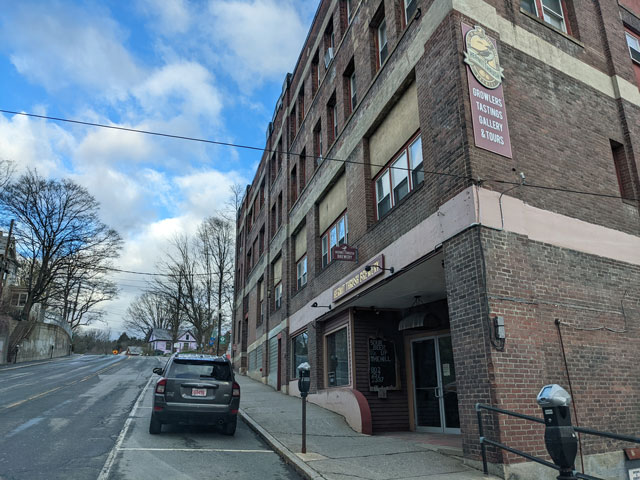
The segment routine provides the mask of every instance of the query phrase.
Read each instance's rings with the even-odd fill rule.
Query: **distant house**
[[[152,331],[149,342],[153,351],[160,351],[163,353],[172,353],[172,335],[168,330],[156,328]],[[178,332],[178,337],[173,349],[175,352],[179,352],[187,350],[195,350],[197,347],[197,342],[193,333],[189,330],[182,330]]]
[[[143,354],[143,348],[140,346],[129,346],[126,351],[126,355],[133,356],[138,356]]]

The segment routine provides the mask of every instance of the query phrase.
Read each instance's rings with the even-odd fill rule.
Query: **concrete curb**
[[[326,478],[310,467],[294,453],[267,431],[244,411],[241,408],[238,413],[241,419],[254,431],[287,463],[294,467],[297,472],[309,480],[326,480]]]

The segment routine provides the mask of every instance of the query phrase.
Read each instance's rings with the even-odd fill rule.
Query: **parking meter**
[[[300,394],[303,398],[307,396],[310,389],[310,367],[309,363],[305,362],[298,366],[298,387]]]
[[[545,426],[545,444],[548,452],[556,465],[560,467],[560,475],[557,479],[573,479],[573,468],[578,446],[577,436],[572,425],[569,405],[572,397],[560,386],[556,384],[543,386],[537,397],[537,401],[543,411]]]

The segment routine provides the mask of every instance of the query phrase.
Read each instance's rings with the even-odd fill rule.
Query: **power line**
[[[15,111],[0,109],[0,112],[4,113],[82,125],[156,136],[238,148],[271,153],[286,153],[296,156],[301,157],[302,153],[288,152],[260,147],[232,143],[179,135],[151,131],[83,121]],[[635,200],[632,198],[598,193],[589,191],[585,191],[525,183],[520,183],[497,179],[483,179],[480,181],[513,185],[520,185],[523,187],[535,188],[574,194],[588,195],[606,198],[618,199]],[[445,176],[468,180],[475,183],[479,181],[470,176],[438,171],[424,171],[424,174]],[[321,160],[326,160],[352,164],[364,165],[368,162],[352,160],[340,159],[320,156]],[[389,166],[390,169],[404,170],[410,172],[412,168]],[[385,165],[370,164],[373,166],[383,168]]]

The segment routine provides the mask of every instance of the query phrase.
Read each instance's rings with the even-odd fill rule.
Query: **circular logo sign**
[[[492,41],[486,34],[483,28],[477,26],[473,29],[468,31],[465,37],[465,41],[466,49],[464,62],[469,66],[474,76],[478,81],[482,85],[489,89],[494,89],[499,87],[504,77],[503,70],[500,66],[498,52],[496,47]]]

